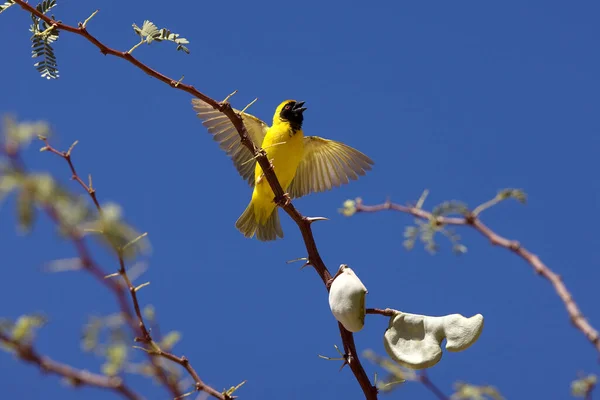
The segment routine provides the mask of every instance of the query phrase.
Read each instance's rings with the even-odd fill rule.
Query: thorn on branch
[[[67,158],[70,157],[71,153],[74,148],[78,143],[78,140],[76,140],[69,148],[67,152],[63,156]]]
[[[88,23],[99,11],[99,9],[95,10],[83,23],[79,23],[78,25],[80,29],[85,30]]]
[[[344,365],[343,363],[342,368],[346,363],[347,365],[347,355],[341,352],[338,346],[334,344],[334,347],[341,357],[331,357],[325,356],[318,354],[318,358],[319,357],[326,360],[339,361],[344,361]]]
[[[248,381],[245,380],[235,386],[230,387],[230,388],[222,393],[225,397],[227,399],[234,399],[238,397],[236,396],[232,396],[235,391],[236,391]]]
[[[319,355],[317,356],[319,357],[326,360],[335,361],[343,361],[343,362],[339,370],[340,372],[346,365],[350,365],[351,356],[341,352],[337,345],[334,344],[335,350],[339,353],[341,357],[334,357],[336,358]]]
[[[243,166],[251,162],[252,162],[256,161],[259,157],[263,156],[263,153],[261,152],[257,152],[259,153],[248,160],[239,165],[242,166]],[[268,146],[260,150],[267,150],[265,149],[285,144],[285,142],[279,142],[281,143],[276,143],[272,145]],[[263,174],[262,174],[260,180],[265,175]],[[266,155],[266,151],[264,154]]]
[[[182,75],[182,77],[177,81],[171,81],[171,85],[176,88],[181,84],[184,78],[184,75]]]
[[[147,349],[140,346],[132,346],[132,348],[136,349],[141,350],[149,354],[156,354],[151,350]],[[135,342],[136,341],[143,341],[139,338],[136,338]],[[139,339],[141,340],[136,340]]]
[[[300,258],[299,258],[291,260],[286,261],[286,264],[290,264],[298,261],[308,261],[308,257],[302,257]]]
[[[219,103],[224,104],[228,103],[228,100],[239,91],[237,89],[235,90],[231,93],[221,102]]]
[[[318,354],[318,358],[319,357],[326,360],[344,360],[344,358],[343,357],[339,357],[338,359],[338,357],[334,358],[326,356],[325,356]]]
[[[261,148],[259,150],[258,148],[256,155],[257,159],[263,157],[267,158],[267,153],[265,149]],[[269,160],[269,169],[274,170],[272,162]],[[244,138],[245,140],[249,140],[249,139],[246,135]]]
[[[344,362],[342,364],[339,370],[340,373],[345,366],[350,364],[349,359],[350,361],[350,357],[349,356],[345,356]]]
[[[241,114],[245,113],[246,110],[255,103],[258,99],[259,98],[256,98],[252,101],[241,110],[239,114],[241,115]]]
[[[137,292],[138,291],[144,287],[148,286],[150,284],[149,280],[148,282],[146,282],[134,288],[133,289],[134,292]]]
[[[311,224],[314,222],[319,221],[324,221],[329,220],[328,218],[324,217],[304,217],[304,220]]]
[[[147,231],[129,242],[122,247],[121,252],[123,252],[129,247],[133,245],[140,240],[148,235]]]
[[[417,202],[417,203],[414,208],[421,209],[429,193],[429,189],[425,189]]]
[[[198,391],[196,388],[195,390],[183,394],[174,398],[174,400],[179,400],[183,398],[187,397],[197,392]]]

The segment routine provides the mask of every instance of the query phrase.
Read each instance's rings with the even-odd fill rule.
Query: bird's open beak
[[[294,112],[302,114],[307,108],[306,107],[302,107],[305,103],[305,101],[299,101],[301,102],[296,102],[292,109]]]

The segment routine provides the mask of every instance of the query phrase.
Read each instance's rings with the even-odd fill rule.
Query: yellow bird
[[[250,137],[254,143],[264,149],[273,165],[275,173],[283,189],[293,199],[315,192],[322,192],[357,179],[372,167],[373,161],[362,153],[342,143],[315,136],[305,136],[302,129],[303,113],[306,109],[303,101],[286,100],[277,107],[270,128],[265,122],[247,113],[240,114]],[[243,213],[236,222],[237,229],[246,237],[250,238],[256,235],[257,239],[264,241],[274,240],[283,236],[277,208],[274,202],[274,194],[253,154],[241,143],[239,135],[232,123],[226,116],[200,99],[192,99],[192,106],[208,131],[232,160],[240,175],[254,188],[251,201]]]

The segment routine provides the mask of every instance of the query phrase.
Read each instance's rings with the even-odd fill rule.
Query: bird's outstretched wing
[[[241,144],[240,137],[234,126],[226,115],[220,112],[207,103],[199,99],[192,99],[192,105],[198,116],[208,131],[219,144],[220,148],[225,151],[228,156],[231,157],[235,166],[242,178],[248,182],[250,186],[254,186],[254,176],[256,160],[253,160],[253,155],[245,146]],[[249,114],[242,113],[242,119],[250,137],[256,146],[260,147],[268,127],[263,121]],[[233,110],[240,114],[240,110]]]
[[[357,179],[359,175],[364,175],[374,163],[370,158],[357,150],[342,143],[314,136],[306,136],[304,140],[304,156],[297,169],[296,175],[287,190],[291,198],[297,198],[313,192],[320,192],[325,191]]]

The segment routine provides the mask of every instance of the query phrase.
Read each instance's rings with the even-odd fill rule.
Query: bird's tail
[[[251,238],[256,234],[257,239],[263,241],[269,241],[276,240],[278,237],[283,238],[283,232],[281,226],[277,208],[274,209],[264,225],[257,222],[254,210],[254,205],[251,201],[246,209],[238,219],[235,224],[237,229],[247,238]]]

